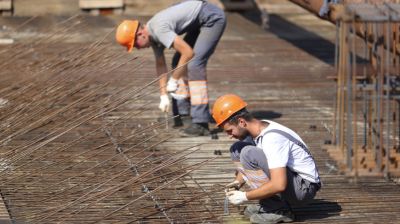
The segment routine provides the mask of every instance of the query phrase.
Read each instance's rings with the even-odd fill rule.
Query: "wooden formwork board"
[[[111,8],[123,8],[124,4],[124,1],[122,0],[80,0],[79,3],[80,8],[83,9],[94,9]]]
[[[4,16],[8,16],[12,15],[12,0],[0,0],[0,15]]]
[[[11,10],[12,8],[12,0],[0,0],[0,11],[3,10]]]

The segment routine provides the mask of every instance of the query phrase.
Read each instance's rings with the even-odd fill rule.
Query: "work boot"
[[[262,213],[257,213],[250,216],[250,221],[251,223],[262,224],[269,224],[285,222],[293,222],[295,218],[293,213],[288,209],[282,209],[274,212]]]
[[[192,123],[189,127],[180,131],[179,134],[182,137],[191,137],[204,136],[209,135],[208,123]]]
[[[179,115],[175,117],[174,118],[174,123],[172,127],[174,128],[178,128],[182,127],[186,124],[187,126],[191,121],[191,119],[189,115]]]
[[[189,115],[178,115],[174,117],[173,120],[172,128],[178,128],[182,127],[191,123],[191,119]],[[157,120],[157,122],[165,122],[166,118],[165,117],[158,117]],[[171,120],[172,119],[168,118],[167,119]]]
[[[260,213],[261,206],[258,204],[251,204],[247,206],[244,211],[244,216],[248,218],[250,218],[253,214],[257,214]]]
[[[175,117],[172,119],[174,119],[174,123],[172,127],[174,128],[178,128],[183,126],[184,125],[182,120],[180,116]]]

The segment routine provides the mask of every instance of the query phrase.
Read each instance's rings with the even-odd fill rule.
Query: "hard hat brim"
[[[136,28],[136,31],[134,35],[133,39],[131,43],[127,48],[128,53],[131,53],[133,50],[135,44],[136,36],[136,35],[138,28]]]
[[[127,47],[128,54],[129,53],[131,53],[133,51],[135,38],[134,37],[133,41],[130,46]]]

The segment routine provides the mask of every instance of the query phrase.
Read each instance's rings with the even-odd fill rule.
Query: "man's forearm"
[[[177,69],[173,72],[172,77],[177,80],[183,77],[187,76],[187,71],[188,71],[187,67],[187,63],[190,61],[193,56],[187,56],[181,55],[180,59],[177,66],[178,69]]]
[[[287,184],[286,167],[281,167],[279,168],[269,169],[270,175],[270,179],[269,181],[258,188],[248,192],[246,192],[246,196],[248,200],[252,200],[261,199],[267,198],[279,193],[280,193],[286,190]]]
[[[241,184],[244,184],[245,182],[244,177],[243,179],[243,174],[239,172],[238,173],[235,179],[236,180]]]
[[[168,77],[166,73],[167,73],[167,69],[164,63],[164,65],[163,65],[159,63],[156,63],[156,71],[158,76],[161,76],[159,80],[159,84],[160,90],[161,95],[163,95],[167,94],[166,88],[167,82]]]
[[[166,87],[167,83],[167,75],[162,75],[159,80],[160,92],[161,95],[166,95],[167,93]]]
[[[187,75],[187,64],[194,56],[194,52],[191,46],[188,45],[181,37],[177,36],[176,36],[174,41],[173,44],[173,48],[180,54],[180,58],[177,67],[178,68],[172,75],[173,78],[177,80]]]

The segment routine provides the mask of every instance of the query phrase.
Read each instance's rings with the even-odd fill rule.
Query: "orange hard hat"
[[[239,96],[232,94],[228,94],[220,97],[215,101],[212,111],[212,115],[214,119],[216,122],[217,126],[219,126],[225,121],[230,118],[233,114],[239,111],[247,106],[247,103],[240,98]]]
[[[128,52],[131,52],[134,46],[136,34],[137,31],[139,26],[139,21],[137,20],[124,20],[118,27],[116,33],[116,39],[119,44],[123,46],[127,47]]]

